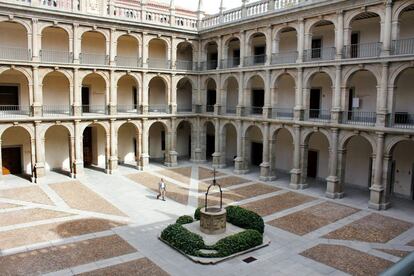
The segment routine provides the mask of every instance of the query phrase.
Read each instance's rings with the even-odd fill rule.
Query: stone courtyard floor
[[[262,216],[266,224],[265,233],[272,241],[269,247],[211,266],[197,265],[158,240],[159,232],[179,216],[185,214],[192,215],[196,206],[204,202],[204,192],[212,180],[212,171],[208,164],[197,165],[183,162],[179,168],[168,169],[162,166],[152,165],[143,172],[122,166],[116,174],[108,175],[96,170],[86,169],[85,175],[75,180],[56,173],[50,173],[36,185],[16,176],[5,176],[0,183],[0,275],[234,275],[376,275],[414,250],[414,202],[394,199],[395,207],[378,213],[367,208],[368,197],[360,192],[348,191],[348,196],[339,200],[329,200],[323,196],[323,190],[314,183],[307,190],[295,191],[288,189],[288,178],[284,177],[269,183],[258,181],[258,174],[254,172],[243,176],[235,176],[230,169],[219,170],[217,180],[224,188],[223,200],[225,204],[236,204],[257,212]],[[167,201],[156,200],[157,183],[162,176],[167,181]],[[213,193],[209,204],[218,204],[219,193]],[[254,261],[249,263],[242,261],[252,256]]]

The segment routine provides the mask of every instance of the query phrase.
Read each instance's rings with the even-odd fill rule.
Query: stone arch
[[[110,127],[108,122],[101,121],[103,122],[98,121],[96,122],[85,122],[81,123],[80,129],[80,133],[83,133],[85,129],[89,126],[96,125],[101,126],[105,131],[106,135],[109,135],[110,131]]]
[[[271,84],[275,89],[277,86],[277,84],[279,80],[282,76],[289,75],[294,81],[296,85],[297,79],[297,75],[294,71],[290,70],[281,70],[279,71],[275,71],[272,75]]]
[[[293,128],[291,126],[285,125],[272,125],[271,127],[270,125],[269,133],[271,134],[270,137],[276,136],[277,133],[283,129],[287,130],[293,138],[295,138],[295,134]]]
[[[42,138],[44,139],[45,161],[45,167],[46,171],[56,171],[59,173],[68,174],[70,173],[73,177],[73,162],[72,158],[75,156],[70,152],[74,151],[74,139],[73,133],[67,125],[63,124],[51,124],[46,128],[42,134]]]
[[[259,129],[263,139],[263,132],[264,134],[263,126],[261,124],[257,123],[247,123],[249,124],[245,124],[243,130],[242,135],[243,133],[243,137],[246,137],[246,135],[250,129],[255,128],[253,127],[257,127]]]
[[[394,20],[398,20],[403,12],[408,8],[409,8],[414,5],[414,1],[410,0],[406,0],[404,1],[399,1],[393,2],[393,12],[392,17]]]
[[[166,131],[167,132],[171,132],[171,127],[168,121],[166,120],[153,120],[155,121],[150,121],[147,127],[149,131],[149,129],[155,124],[158,123],[162,124],[164,128]]]
[[[386,140],[386,141],[384,149],[384,155],[387,156],[387,155],[391,156],[396,145],[401,142],[406,141],[414,141],[414,138],[412,137],[409,138],[400,136],[394,136],[392,137]]]
[[[12,71],[14,70],[19,72],[24,75],[29,86],[30,86],[33,84],[32,79],[32,75],[31,71],[27,68],[21,67],[17,67],[11,66],[13,67],[0,67],[0,75],[7,71]]]
[[[328,130],[321,128],[317,129],[317,130],[309,128],[307,128],[302,132],[301,139],[302,137],[301,144],[306,145],[310,144],[309,143],[309,139],[311,138],[312,134],[319,132],[320,133],[327,139],[328,143],[328,147],[331,148],[331,136]]]
[[[414,68],[414,65],[411,63],[402,63],[395,67],[391,67],[390,70],[389,78],[388,82],[390,86],[395,86],[399,76],[407,69],[412,68]]]
[[[26,124],[17,124],[19,125],[5,124],[7,125],[3,125],[0,129],[0,137],[3,136],[4,132],[8,130],[9,129],[20,127],[24,129],[29,134],[30,138],[31,139],[35,139],[34,127],[33,126],[29,126]]]
[[[47,131],[51,128],[55,126],[61,126],[65,128],[67,130],[71,137],[74,137],[74,129],[73,124],[69,123],[48,123],[46,124],[45,124],[41,131],[40,136],[41,137],[44,139]]]
[[[105,41],[109,41],[109,36],[107,32],[103,30],[91,28],[92,27],[87,27],[80,30],[79,35],[81,41],[85,33],[91,32],[98,33],[104,37]]]
[[[298,27],[296,23],[290,23],[286,25],[282,25],[274,29],[273,32],[272,37],[276,40],[278,40],[280,36],[281,32],[287,29],[292,29],[299,33]]]
[[[263,83],[266,88],[266,78],[263,72],[250,72],[245,75],[244,83],[244,87],[247,88],[250,81],[252,79],[255,77],[259,77],[263,82]]]
[[[238,75],[234,74],[228,74],[223,76],[225,77],[222,80],[222,85],[221,89],[224,90],[225,90],[227,85],[227,81],[232,78],[236,80],[237,84],[240,85],[240,79]]]
[[[235,39],[239,39],[237,40],[241,41],[240,35],[238,34],[233,34],[229,35],[223,42],[223,46],[224,45],[227,47],[230,42]]]
[[[334,84],[335,80],[335,73],[333,69],[331,68],[327,68],[323,67],[325,68],[313,68],[305,71],[304,77],[304,81],[303,82],[306,88],[309,88],[312,78],[318,73],[326,73],[329,77],[332,84]]]
[[[338,145],[338,149],[343,150],[345,150],[348,143],[352,137],[356,136],[360,136],[366,139],[370,144],[372,148],[373,152],[376,152],[376,143],[375,138],[374,138],[368,133],[362,132],[358,133],[348,132],[340,136]]]
[[[350,28],[350,26],[355,18],[366,13],[369,14],[375,14],[380,17],[380,21],[383,22],[384,18],[384,10],[386,9],[381,9],[380,7],[376,6],[368,6],[366,10],[362,11],[359,9],[358,9],[345,13],[344,20],[344,28]]]
[[[57,70],[50,68],[47,68],[40,70],[39,83],[43,83],[44,79],[51,73],[55,72],[61,74],[66,77],[71,87],[72,85],[73,87],[73,75],[71,71],[64,69],[57,69]]]
[[[350,78],[357,72],[363,70],[368,71],[375,77],[378,85],[381,81],[381,74],[379,71],[377,66],[373,65],[368,65],[366,66],[361,67],[357,66],[354,66],[347,68],[349,70],[344,70],[343,79],[343,85],[346,86]]]
[[[41,24],[43,25],[39,28],[39,34],[42,34],[45,29],[49,28],[53,28],[62,29],[68,36],[68,38],[72,38],[73,37],[73,33],[71,27],[65,24],[63,24],[55,25],[54,23],[50,22],[45,22],[45,24]]]
[[[337,29],[336,25],[337,21],[332,18],[326,17],[325,19],[325,17],[321,19],[320,18],[316,18],[308,20],[307,21],[305,27],[305,33],[312,33],[314,28],[318,26],[320,24],[333,24],[335,30]]]

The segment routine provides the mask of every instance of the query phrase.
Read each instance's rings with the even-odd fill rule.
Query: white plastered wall
[[[360,44],[378,42],[380,42],[380,35],[381,31],[380,18],[378,17],[375,17],[371,18],[358,20],[354,20],[351,24],[352,32],[356,32],[359,33]]]
[[[122,126],[121,126],[118,133],[118,158],[119,162],[129,164],[134,164],[135,162],[135,144],[134,140],[136,137],[136,127],[131,124],[126,124]]]
[[[64,75],[54,72],[49,74],[44,78],[43,83],[43,105],[70,105],[70,96],[69,81]]]
[[[167,58],[167,48],[166,44],[163,40],[159,39],[154,39],[150,41],[149,46],[149,58],[158,59],[162,59],[166,60]]]
[[[331,109],[332,101],[332,82],[328,74],[324,73],[318,73],[313,76],[311,83],[310,88],[317,89],[317,88],[321,89],[321,98],[320,109],[329,111]],[[309,105],[309,100],[308,102],[308,107]],[[310,95],[309,98],[310,100]]]
[[[376,79],[374,75],[368,71],[357,71],[351,78],[348,84],[348,88],[354,88],[355,97],[360,99],[360,108],[354,108],[355,111],[376,112],[377,96],[376,98],[377,92],[377,83]]]
[[[155,78],[150,81],[149,88],[149,104],[150,106],[155,105],[166,105],[167,103],[167,91],[166,86],[164,82],[161,78]]]
[[[276,93],[273,94],[274,100],[273,98],[274,107],[285,108],[293,108],[295,103],[295,82],[293,78],[289,75],[284,74],[286,75],[283,75],[278,79]]]
[[[319,179],[324,179],[328,176],[329,172],[328,170],[329,160],[329,144],[325,136],[318,132],[313,134],[312,135],[309,140],[309,143],[308,150],[312,150],[318,152],[317,177]]]
[[[90,105],[105,105],[105,97],[106,87],[105,80],[100,76],[96,74],[91,74],[84,78],[82,85],[90,88]]]
[[[237,141],[237,132],[234,126],[230,124],[226,126],[225,133],[225,147],[226,153],[225,151],[226,157],[226,162],[228,163],[233,162],[235,156],[237,156],[237,143],[234,142]]]
[[[95,126],[93,127],[92,128],[92,163],[100,167],[105,167],[106,161],[105,153],[106,139],[106,134],[104,128],[99,126]]]
[[[190,157],[191,154],[190,149],[191,146],[189,146],[191,141],[191,127],[188,122],[183,122],[178,126],[177,131],[177,139],[176,150],[178,154],[178,157]]]
[[[316,39],[321,38],[322,40],[322,48],[327,48],[334,47],[335,45],[335,35],[334,26],[335,25],[331,24],[330,25],[318,26],[314,28],[313,27],[312,39]],[[308,47],[311,48],[311,42]]]
[[[58,28],[52,27],[48,27],[43,30],[42,35],[42,50],[56,51],[65,52],[69,52],[69,37],[65,30]]]
[[[414,165],[414,142],[410,141],[403,141],[395,146],[393,156],[393,160],[395,160],[394,188],[393,192],[398,195],[405,197],[410,197],[412,190],[413,171]]]
[[[2,141],[2,147],[21,147],[22,159],[22,171],[27,174],[31,174],[31,150],[30,137],[26,130],[20,127],[12,128],[5,131],[1,137]]]
[[[133,105],[134,93],[134,87],[138,87],[134,79],[130,76],[124,76],[118,81],[117,94],[117,101],[118,105],[122,106],[123,105]]]
[[[177,49],[177,60],[182,61],[193,61],[193,49],[191,45],[191,44],[183,42],[183,43],[178,44]]]
[[[226,107],[230,109],[236,109],[236,107],[238,104],[238,95],[239,89],[238,84],[236,80],[232,78],[230,78],[227,83],[227,88],[226,103]]]
[[[403,112],[414,113],[414,108],[413,104],[414,102],[413,83],[414,75],[414,68],[409,68],[402,72],[399,76],[396,82],[395,95],[395,112]]]
[[[69,143],[69,133],[64,127],[60,126],[53,126],[47,130],[45,137],[45,167],[47,171],[59,169],[58,170],[70,171]]]
[[[360,136],[354,136],[348,143],[346,150],[346,158],[345,177],[345,181],[346,185],[362,188],[361,189],[367,190],[369,186],[368,182],[369,182],[370,163],[370,159],[372,155],[372,148],[368,141],[364,138]]]
[[[0,23],[0,46],[10,47],[23,48],[28,49],[27,33],[25,28],[21,25],[17,23],[7,22],[4,22]]]
[[[137,40],[133,37],[127,35],[123,35],[118,39],[117,44],[117,56],[126,57],[137,58],[139,53],[138,48],[138,44]]]
[[[293,161],[293,141],[292,137],[289,132],[285,129],[281,129],[283,130],[280,130],[275,138],[276,139],[275,146],[275,150],[274,148],[276,158],[275,159],[276,165],[275,163],[276,170],[278,170],[287,173],[292,169]]]
[[[0,75],[0,85],[17,85],[19,88],[19,104],[22,106],[29,106],[29,89],[26,77],[21,73],[17,71],[6,71]]]
[[[408,11],[403,13],[402,13],[400,17],[399,37],[399,39],[405,39],[414,38],[414,27],[413,29],[414,23],[414,11]]]
[[[293,31],[283,32],[280,34],[279,47],[279,52],[289,52],[296,51],[297,49],[297,32],[292,30]]]
[[[165,130],[162,124],[158,123],[154,123],[151,127],[149,131],[149,152],[150,158],[160,159],[164,157],[164,152],[166,152],[162,150],[161,143],[162,142],[161,137],[161,132]]]
[[[182,108],[187,109],[191,109],[192,107],[192,86],[190,82],[186,80],[185,80],[178,82],[177,89],[177,103],[178,109]]]
[[[105,55],[106,53],[106,45],[105,36],[100,33],[90,31],[83,34],[81,44],[81,51],[82,53],[95,54]]]

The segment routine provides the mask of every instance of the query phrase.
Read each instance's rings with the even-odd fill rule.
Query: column
[[[329,175],[326,180],[327,184],[326,196],[333,199],[336,198],[343,198],[343,190],[340,182],[338,176],[338,129],[334,127],[331,131],[331,138],[332,142],[330,150],[329,167]]]
[[[295,98],[294,117],[295,120],[303,120],[303,104],[302,106],[303,98],[303,69],[304,68],[300,67],[297,70],[297,78],[296,83]]]
[[[263,123],[263,127],[264,131],[263,136],[263,145],[262,162],[260,165],[260,180],[265,181],[271,181],[272,179],[270,167],[269,156],[269,123]]]
[[[378,89],[379,90],[377,94],[378,95],[377,104],[377,118],[376,125],[380,127],[388,126],[387,125],[389,120],[388,116],[387,101],[388,95],[387,91],[388,87],[388,73],[389,65],[386,61],[382,65],[381,81],[379,86]]]
[[[142,54],[143,64],[143,68],[148,68],[149,49],[149,42],[150,38],[148,37],[148,33],[144,32],[143,35],[143,43],[142,48],[143,46]]]
[[[344,42],[344,19],[343,12],[342,10],[337,12],[337,29],[335,33],[336,39],[336,59],[341,59],[342,57],[343,48]]]
[[[266,70],[265,81],[265,93],[264,98],[265,96],[264,102],[263,115],[264,119],[271,118],[272,110],[271,101],[272,95],[272,91],[271,86],[272,88],[271,82],[271,78],[272,74],[271,70]]]
[[[244,76],[244,72],[240,72],[239,75],[240,82],[239,83],[238,100],[238,104],[236,108],[237,110],[237,116],[243,116],[244,112]]]
[[[391,0],[386,0],[385,3],[385,17],[383,27],[384,27],[383,34],[383,51],[382,55],[386,56],[390,55],[391,47],[391,40],[392,20],[392,7],[393,1]]]
[[[33,66],[32,70],[33,78],[33,100],[32,113],[34,117],[42,116],[42,93],[39,81],[39,70],[38,66]]]
[[[170,140],[170,144],[169,159],[166,166],[173,167],[178,165],[177,158],[178,154],[176,150],[177,131],[176,130],[176,118],[173,117],[171,120]]]
[[[117,91],[118,85],[117,87],[115,72],[114,70],[110,70],[109,73],[109,86],[110,84],[109,91],[109,101],[108,105],[109,115],[116,115],[117,113]]]
[[[45,173],[45,163],[44,165],[45,157],[45,153],[44,149],[45,141],[44,137],[41,137],[40,125],[41,121],[35,121],[34,125],[35,135],[35,155],[36,161],[35,166],[36,178],[44,177]]]
[[[383,169],[384,147],[384,133],[378,131],[377,136],[377,146],[376,150],[375,161],[373,164],[374,177],[373,182],[370,188],[370,196],[369,207],[373,209],[380,210],[384,210],[390,207],[390,202],[387,202],[385,194],[386,194],[382,177],[383,175]]]
[[[218,39],[218,52],[217,69],[223,68],[222,67],[222,36],[219,36]]]
[[[141,151],[142,145],[142,137],[141,133],[137,130],[136,129],[135,144],[135,149],[136,153],[137,153],[135,157],[136,161],[136,165],[138,170],[142,170],[143,168],[142,164],[141,163],[142,159],[141,158],[142,149]]]
[[[34,62],[36,62],[40,61],[39,54],[39,39],[41,39],[41,33],[39,38],[38,29],[38,20],[37,18],[33,18],[32,21],[32,58]]]
[[[71,178],[76,178],[75,167],[75,165],[74,167],[76,157],[75,156],[75,138],[74,134],[69,134],[68,140],[69,138],[70,152],[70,168]]]
[[[294,189],[302,189],[300,181],[301,177],[301,164],[300,160],[301,150],[301,142],[300,144],[301,136],[301,129],[299,125],[295,125],[293,126],[294,130],[294,136],[293,138],[294,142],[293,163],[293,167],[291,171],[290,170],[291,177],[290,184],[289,186]]]
[[[36,163],[36,153],[35,155],[36,149],[36,140],[33,136],[31,140],[30,139],[31,164],[31,173],[32,183],[36,183],[37,182],[36,171],[36,167],[35,169]]]
[[[109,174],[113,174],[118,168],[118,136],[116,130],[115,123],[115,119],[111,119],[110,122],[110,133],[109,138],[110,142],[109,145],[105,145],[110,148],[109,149],[110,154],[108,167],[108,172]]]
[[[237,174],[242,174],[245,172],[244,167],[243,147],[243,138],[241,134],[242,133],[243,123],[241,120],[236,120],[237,132],[237,156],[235,160],[235,167],[234,172]]]
[[[220,168],[221,166],[220,162],[221,158],[221,153],[220,148],[221,150],[220,144],[221,146],[220,125],[220,120],[217,118],[214,119],[215,123],[215,151],[212,156],[213,156],[213,164],[212,164],[214,168]]]
[[[2,141],[0,138],[0,168],[3,168],[2,163],[2,149],[1,151],[2,147]],[[3,174],[3,170],[0,170],[0,181],[1,181]]]
[[[243,67],[244,65],[244,61],[246,54],[245,35],[245,31],[241,31],[240,34],[240,67]]]
[[[332,104],[332,108],[331,112],[332,116],[331,121],[334,123],[339,123],[341,120],[341,90],[342,74],[342,70],[341,65],[338,65],[334,68],[336,68],[335,82],[334,87],[333,99]]]
[[[75,64],[79,64],[80,63],[81,41],[81,37],[79,37],[79,25],[78,23],[74,23],[73,26],[73,61]]]
[[[178,42],[176,37],[174,36],[172,36],[171,41],[172,46],[171,51],[171,63],[172,69],[176,69],[177,57],[177,48]]]
[[[78,176],[83,175],[84,171],[83,160],[83,134],[81,130],[80,120],[75,120],[74,123],[75,146],[75,158],[73,166],[75,175]]]
[[[272,26],[268,26],[266,30],[267,35],[266,36],[266,60],[265,65],[269,65],[271,61],[272,49]]]
[[[298,24],[299,22],[299,32],[297,38],[297,44],[298,58],[297,63],[299,63],[303,62],[304,45],[305,33],[304,19],[302,18],[300,18]]]
[[[115,28],[111,28],[110,31],[110,43],[109,41],[110,49],[110,54],[109,61],[111,66],[115,66],[116,62],[117,50],[117,41],[115,38],[115,32],[116,32]]]
[[[177,87],[176,76],[174,72],[172,75],[171,73],[170,84],[170,88],[168,92],[169,93],[170,93],[169,109],[171,114],[176,114],[177,112]]]
[[[82,114],[81,90],[82,86],[82,80],[80,79],[79,72],[78,68],[74,68],[73,75],[73,102],[72,111],[74,116],[81,116]]]
[[[144,118],[143,117],[142,124],[142,148],[141,161],[141,165],[143,168],[149,165],[149,134],[148,123],[148,119]]]

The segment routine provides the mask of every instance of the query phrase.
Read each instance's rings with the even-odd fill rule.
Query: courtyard
[[[182,214],[192,215],[196,207],[202,204],[205,190],[212,181],[213,172],[209,164],[195,164],[183,162],[179,167],[171,169],[153,163],[142,172],[122,165],[114,175],[107,175],[94,169],[85,169],[85,175],[75,180],[57,173],[50,173],[37,184],[12,175],[3,177],[0,192],[0,275],[212,275],[299,275],[376,275],[414,250],[414,207],[412,203],[400,200],[390,210],[378,212],[368,209],[368,205],[361,192],[351,192],[343,199],[331,200],[324,197],[323,190],[314,182],[309,189],[301,191],[290,190],[288,178],[281,176],[273,182],[260,182],[258,172],[235,176],[229,169],[218,170],[217,180],[224,190],[223,200],[226,205],[235,204],[256,212],[262,216],[266,224],[265,234],[272,241],[269,246],[213,266],[205,266],[194,263],[158,240],[160,231]],[[156,200],[158,181],[162,176],[167,182],[167,201]],[[211,203],[218,202],[219,195],[212,193]]]

